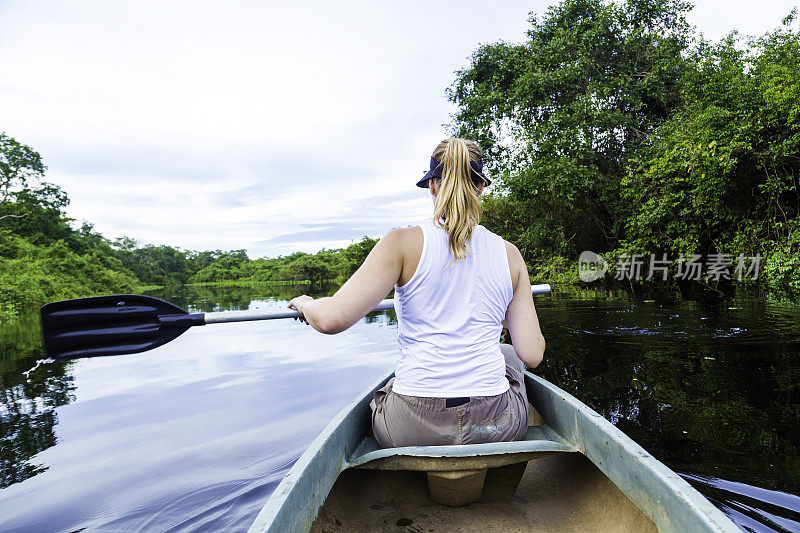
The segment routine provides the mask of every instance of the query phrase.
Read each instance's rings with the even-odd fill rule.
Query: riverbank
[[[303,286],[312,284],[311,280],[278,280],[256,281],[244,279],[238,280],[222,280],[207,282],[198,282],[184,284],[189,287],[231,287],[235,286],[240,287],[277,286]],[[326,282],[331,282],[334,280],[326,280]]]

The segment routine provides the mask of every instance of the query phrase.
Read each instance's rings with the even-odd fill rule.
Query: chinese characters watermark
[[[744,279],[757,280],[761,262],[761,255],[747,256],[740,254],[734,258],[733,254],[715,253],[705,255],[705,262],[700,254],[679,254],[676,259],[671,259],[664,253],[659,256],[655,254],[624,254],[617,257],[614,271],[614,280],[645,280],[658,279],[666,281],[670,273],[670,267],[674,266],[675,278],[686,280],[710,280],[735,279],[740,281]],[[602,278],[608,270],[608,262],[596,253],[584,250],[579,257],[579,274],[581,281],[590,282]]]

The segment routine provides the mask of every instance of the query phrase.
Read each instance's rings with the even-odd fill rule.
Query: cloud
[[[369,226],[355,226],[342,222],[338,222],[325,226],[308,230],[282,234],[269,239],[257,242],[256,244],[297,244],[315,242],[339,241],[352,239],[356,236],[365,236],[374,235],[383,231],[385,226],[380,223],[376,223]]]
[[[328,247],[366,235],[379,236],[392,227],[416,223],[428,206],[413,186],[452,111],[443,93],[478,42],[522,38],[530,3],[518,1],[491,8],[477,1],[460,3],[458,8],[418,3],[396,5],[362,2],[295,4],[280,3],[162,2],[113,3],[98,1],[45,4],[9,0],[0,4],[0,70],[11,74],[0,81],[0,128],[41,152],[49,168],[48,179],[63,187],[71,197],[70,216],[90,221],[111,239],[126,234],[142,241],[196,249],[245,248],[253,256],[281,253],[287,246]]]
[[[333,221],[318,223],[299,223],[300,230],[279,234],[267,239],[255,242],[257,246],[291,245],[303,250],[313,243],[322,242],[350,242],[360,240],[363,236],[380,237],[393,228],[410,226],[422,221],[429,213],[431,202],[421,195],[428,193],[419,189],[415,191],[405,191],[395,194],[384,194],[354,199],[346,203],[347,209],[341,216],[348,221]],[[409,217],[409,212],[417,213],[417,217]]]

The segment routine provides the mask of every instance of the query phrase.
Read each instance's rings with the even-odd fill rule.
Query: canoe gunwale
[[[660,532],[710,531],[740,533],[740,529],[719,509],[677,474],[650,454],[605,418],[573,396],[539,376],[526,371],[525,378],[529,399],[537,408],[546,422],[567,441],[573,443],[578,451],[590,460],[643,512],[658,526]]]

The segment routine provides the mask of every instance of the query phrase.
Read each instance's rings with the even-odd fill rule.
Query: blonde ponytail
[[[481,151],[477,143],[454,137],[441,142],[432,156],[443,165],[442,178],[437,180],[438,190],[434,206],[434,221],[440,224],[447,232],[449,246],[455,262],[467,258],[467,245],[474,229],[480,222],[482,210],[476,186],[473,182],[470,161],[481,162]]]

